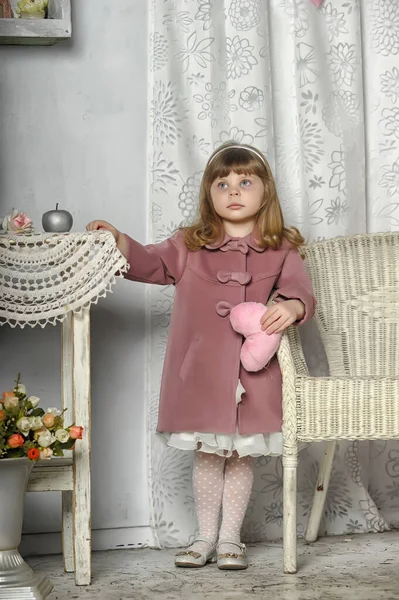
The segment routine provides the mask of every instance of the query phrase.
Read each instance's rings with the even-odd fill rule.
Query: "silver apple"
[[[47,212],[43,214],[42,219],[42,226],[45,232],[56,232],[58,233],[69,232],[72,227],[73,223],[73,217],[68,211],[64,210],[58,210],[58,202],[56,205],[56,209]]]

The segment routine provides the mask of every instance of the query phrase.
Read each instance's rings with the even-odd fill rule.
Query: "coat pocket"
[[[194,337],[191,342],[184,358],[179,372],[179,376],[182,381],[186,380],[187,375],[191,369],[195,366],[196,356],[197,351],[201,341],[200,337]]]

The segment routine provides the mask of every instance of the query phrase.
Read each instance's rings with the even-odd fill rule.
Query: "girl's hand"
[[[91,222],[86,226],[86,230],[89,231],[94,231],[104,229],[111,232],[115,239],[117,243],[118,243],[121,233],[114,227],[109,223],[105,221],[97,220]]]
[[[129,251],[128,240],[127,242],[126,236],[109,223],[105,221],[96,220],[89,223],[86,227],[87,231],[94,231],[103,229],[111,232],[115,239],[117,247],[122,254],[128,259]]]
[[[293,299],[280,302],[270,307],[265,313],[261,319],[262,330],[266,330],[266,334],[281,333],[290,325],[296,321],[303,318],[305,311],[304,304],[299,300]]]

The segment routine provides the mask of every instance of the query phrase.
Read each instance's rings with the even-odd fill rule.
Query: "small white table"
[[[65,572],[75,572],[76,585],[89,585],[91,580],[91,447],[90,398],[90,306],[110,291],[116,277],[127,269],[126,261],[117,248],[113,237],[108,231],[70,234],[0,235],[0,325],[8,324],[12,327],[39,326],[62,323],[62,403],[67,412],[65,416],[66,424],[75,423],[83,427],[85,432],[82,440],[77,441],[74,451],[65,452],[65,457],[39,462],[32,471],[27,491],[62,491],[63,549]]]

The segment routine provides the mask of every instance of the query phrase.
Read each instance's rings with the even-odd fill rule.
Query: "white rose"
[[[34,431],[35,431],[41,428],[43,424],[42,423],[41,417],[35,416],[37,417],[31,417],[31,426],[30,428]]]
[[[31,419],[28,417],[22,417],[16,422],[17,427],[22,434],[26,436],[29,432],[31,428]]]
[[[25,385],[20,383],[16,387],[15,385],[14,391],[25,395],[26,393],[26,387]]]
[[[47,430],[41,434],[38,439],[38,443],[42,448],[46,448],[50,446],[55,440],[54,436],[52,435],[50,431]]]
[[[33,408],[36,408],[40,402],[40,398],[35,396],[31,396],[27,399],[31,402]]]
[[[58,429],[55,433],[55,438],[61,443],[66,443],[69,439],[69,432],[64,429]]]
[[[52,414],[55,417],[60,416],[62,414],[60,410],[56,408],[52,407],[51,407],[46,410],[46,413]]]

